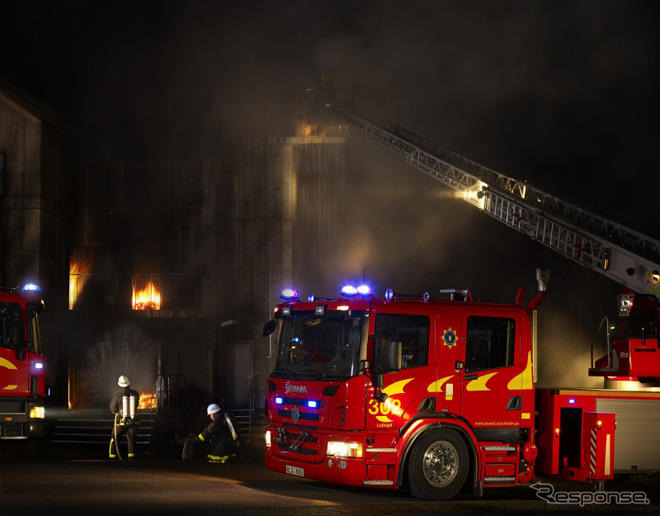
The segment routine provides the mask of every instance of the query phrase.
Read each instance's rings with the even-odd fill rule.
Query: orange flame
[[[147,284],[144,289],[136,291],[135,285],[133,285],[132,304],[132,310],[160,310],[161,302],[161,294],[152,281],[150,280]]]
[[[89,272],[89,265],[83,262],[79,261],[72,257],[70,264],[69,289],[69,310],[72,310],[85,285],[87,278],[86,274]]]
[[[153,409],[157,408],[157,397],[156,393],[141,393],[138,405],[138,410]]]

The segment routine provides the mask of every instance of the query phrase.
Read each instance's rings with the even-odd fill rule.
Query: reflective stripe
[[[128,457],[131,458],[135,457],[135,454],[133,453],[128,453]]]
[[[198,436],[198,437],[201,441],[205,441],[205,439],[202,433],[201,432]]]
[[[226,413],[225,413],[224,417],[225,417],[226,422],[230,430],[234,441],[236,441],[238,437],[233,425],[230,419]]]
[[[116,458],[116,456],[113,452],[112,449],[113,451],[114,438],[111,438],[108,452],[109,458]]]

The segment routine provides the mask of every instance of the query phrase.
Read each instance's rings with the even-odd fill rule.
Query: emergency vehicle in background
[[[39,287],[33,284],[27,284],[21,290],[0,288],[0,440],[18,440],[44,436],[46,432],[44,398],[47,394],[46,379],[46,366],[39,329],[39,315],[45,307],[39,293]]]
[[[660,427],[660,393],[657,388],[633,389],[541,389],[536,387],[537,308],[545,296],[547,278],[538,270],[539,294],[526,306],[521,288],[511,304],[475,302],[469,290],[440,291],[450,299],[437,299],[427,292],[418,296],[397,295],[389,289],[384,299],[375,299],[368,285],[347,285],[337,299],[301,298],[295,290],[286,289],[272,319],[264,327],[264,337],[278,330],[278,357],[267,383],[265,465],[275,471],[342,484],[388,488],[407,487],[415,497],[440,500],[454,497],[464,486],[480,497],[484,488],[526,483],[540,475],[590,482],[599,489],[618,472],[660,471],[660,432],[648,430]],[[458,192],[459,196],[486,214],[527,235],[568,258],[621,284],[626,290],[619,300],[621,323],[613,327],[606,318],[607,354],[592,363],[588,374],[615,380],[641,381],[657,385],[660,374],[660,350],[658,346],[658,298],[660,291],[660,243],[635,231],[585,211],[521,182],[486,168],[396,126],[381,127],[344,106],[338,106],[327,92],[323,107],[360,128],[367,135],[406,158],[407,162]]]

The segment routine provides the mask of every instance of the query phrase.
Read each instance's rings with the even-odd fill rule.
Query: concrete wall
[[[26,108],[0,90],[0,151],[3,155],[0,173],[0,209],[2,213],[2,231],[0,235],[2,250],[0,257],[0,286],[17,286],[29,280],[41,285],[47,298],[49,309],[56,313],[65,307],[67,280],[66,276],[69,239],[70,212],[68,208],[71,197],[71,181],[73,165],[68,150],[68,134],[56,122]]]
[[[42,125],[40,120],[4,95],[0,92],[0,152],[5,153],[5,166],[0,203],[2,211],[2,255],[0,283],[6,286],[15,286],[29,277],[38,282],[40,276],[42,219],[42,176],[41,172],[42,146]]]

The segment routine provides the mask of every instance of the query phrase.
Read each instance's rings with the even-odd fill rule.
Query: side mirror
[[[265,323],[265,324],[263,328],[262,335],[262,337],[266,337],[272,334],[275,330],[277,326],[277,321],[276,319],[272,319]]]
[[[383,374],[400,370],[402,363],[402,345],[401,341],[396,341],[385,339],[376,339],[374,343],[374,364],[379,374]]]
[[[383,375],[382,373],[377,373],[373,375],[374,393],[374,398],[380,402],[384,402],[388,398],[388,394],[382,391],[383,386],[384,382]]]

